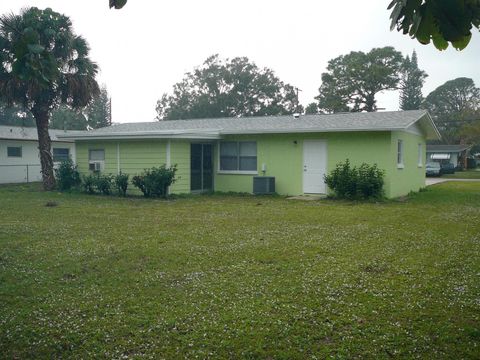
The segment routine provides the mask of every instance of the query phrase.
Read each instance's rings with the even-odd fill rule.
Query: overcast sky
[[[246,56],[259,66],[272,68],[280,79],[300,88],[300,100],[305,106],[317,95],[322,73],[326,68],[328,60],[354,50],[368,51],[374,47],[393,46],[405,55],[417,50],[420,67],[429,74],[424,87],[424,96],[446,81],[458,77],[471,77],[480,87],[480,35],[477,30],[466,50],[459,52],[451,48],[440,53],[431,45],[425,46],[395,31],[389,32],[389,13],[386,8],[390,0],[338,0],[334,1],[312,0],[281,1],[277,0],[248,0],[236,1],[214,0],[190,0],[160,1],[130,0],[122,10],[108,10],[108,0],[84,0],[80,1],[62,0],[0,0],[0,13],[15,12],[26,6],[48,7],[71,17],[75,32],[84,36],[91,46],[91,57],[100,67],[99,82],[106,84],[113,101],[113,122],[154,121],[156,100],[164,93],[171,91],[173,84],[181,80],[184,74],[200,64],[210,55],[217,53],[224,57]],[[398,110],[398,92],[388,92],[378,96],[378,106],[391,110]]]

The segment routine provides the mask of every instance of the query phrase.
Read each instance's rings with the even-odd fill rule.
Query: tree
[[[187,73],[182,81],[174,85],[172,96],[165,94],[158,100],[156,109],[158,120],[186,119],[219,117],[238,117],[242,116],[292,114],[297,108],[297,95],[293,86],[286,84],[276,77],[273,71],[267,68],[260,68],[246,57],[240,57],[223,60],[217,55],[213,55],[206,60],[203,65],[197,68],[192,72]]]
[[[305,109],[305,114],[318,114],[318,104],[314,102],[311,102]]]
[[[109,0],[109,7],[111,8],[120,9],[124,7],[127,2],[127,0]]]
[[[0,103],[0,125],[18,126],[27,127],[31,127],[35,126],[35,121],[33,117],[30,113],[25,111],[25,110],[18,106],[7,106],[6,104]]]
[[[99,94],[95,97],[90,105],[86,109],[86,114],[89,127],[94,129],[111,125],[111,101],[107,90],[105,86],[102,86]]]
[[[71,109],[65,105],[61,105],[53,111],[50,120],[50,128],[54,129],[73,130],[87,130],[87,120],[81,111]]]
[[[89,48],[85,39],[73,33],[72,24],[69,18],[48,8],[44,10],[32,7],[21,10],[19,15],[12,14],[0,16],[0,98],[9,105],[16,104],[28,109],[35,119],[38,135],[43,185],[46,190],[52,190],[55,185],[51,152],[51,142],[48,131],[51,112],[61,104],[77,109],[85,107],[100,90],[94,76],[97,74],[97,65],[88,58]]]
[[[448,143],[457,143],[460,139],[459,129],[480,118],[480,89],[476,87],[472,79],[462,77],[448,81],[431,92],[426,98],[423,104],[424,108],[428,109],[441,133],[444,141]]]
[[[413,50],[411,61],[407,54],[401,68],[400,91],[400,110],[416,110],[420,109],[423,100],[422,89],[425,79],[428,75],[423,71],[418,68],[418,62],[416,52]]]
[[[450,42],[455,49],[462,50],[467,46],[470,40],[472,35],[471,31],[473,27],[480,29],[480,2],[475,0],[392,0],[387,9],[392,9],[391,16],[391,30],[396,28],[404,34],[409,34],[412,38],[416,38],[421,44],[429,44],[432,40],[435,47],[440,50],[446,49]]]
[[[399,81],[399,72],[403,59],[402,55],[392,47],[385,47],[383,48],[374,48],[369,53],[357,52],[351,52],[347,55],[343,55],[329,61],[327,68],[327,72],[322,74],[322,83],[319,89],[319,94],[316,98],[321,111],[329,113],[347,111],[376,111],[377,109],[375,97],[377,93],[386,90],[396,89]]]

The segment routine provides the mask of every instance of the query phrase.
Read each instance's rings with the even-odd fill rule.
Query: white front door
[[[325,140],[305,140],[303,143],[303,193],[322,194],[326,193],[326,186],[324,182],[324,175],[326,174],[327,162],[327,144]]]

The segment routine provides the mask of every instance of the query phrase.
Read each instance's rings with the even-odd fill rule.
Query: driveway
[[[455,179],[432,177],[428,177],[430,178],[426,178],[426,186],[429,186],[449,181],[471,182],[480,182],[480,179]]]

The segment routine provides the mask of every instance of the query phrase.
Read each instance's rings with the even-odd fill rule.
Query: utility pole
[[[295,113],[299,113],[299,92],[302,91],[302,90],[297,87],[294,87],[294,89],[296,93],[296,102]]]

